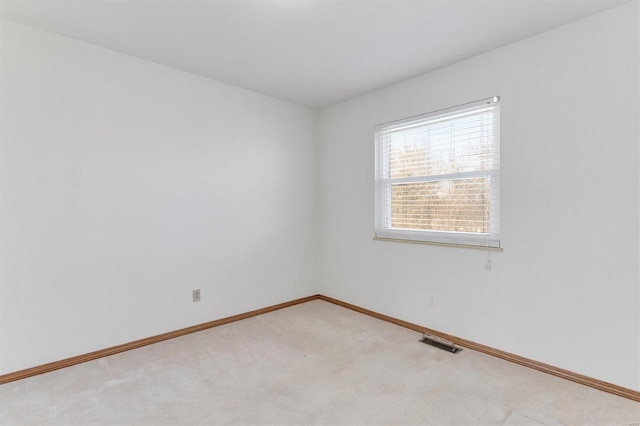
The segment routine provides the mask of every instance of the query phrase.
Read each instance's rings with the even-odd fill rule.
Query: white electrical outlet
[[[429,295],[431,296],[428,296],[428,306],[432,307],[436,307],[437,305],[437,297],[433,295]]]
[[[199,289],[194,289],[192,292],[193,303],[194,302],[200,302],[201,298],[201,290]]]

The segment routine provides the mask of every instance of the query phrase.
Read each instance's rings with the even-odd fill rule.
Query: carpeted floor
[[[455,355],[418,343],[419,334],[322,301],[307,303],[57,371],[0,386],[0,424],[345,424],[528,425],[637,425],[640,420],[640,404],[466,349]]]

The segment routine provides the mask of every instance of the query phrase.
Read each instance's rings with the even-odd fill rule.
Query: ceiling
[[[630,0],[0,0],[0,17],[32,26],[286,100],[315,108],[321,108],[453,63],[625,3]]]

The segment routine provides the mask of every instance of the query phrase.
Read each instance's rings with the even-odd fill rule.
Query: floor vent
[[[447,340],[434,336],[426,334],[423,334],[423,338],[418,341],[429,345],[446,351],[455,354],[463,350],[461,348],[457,347],[451,342]]]

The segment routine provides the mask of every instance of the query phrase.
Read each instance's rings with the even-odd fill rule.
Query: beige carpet
[[[0,424],[345,424],[580,425],[610,424],[637,425],[640,420],[640,404],[466,349],[456,356],[417,342],[419,334],[322,301],[315,301],[46,374],[0,386]]]

